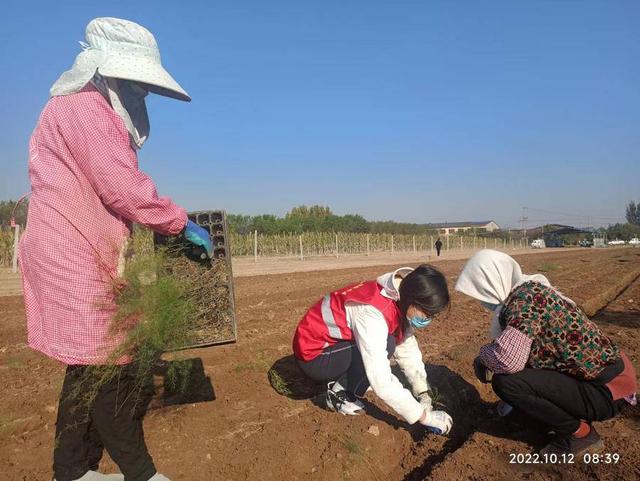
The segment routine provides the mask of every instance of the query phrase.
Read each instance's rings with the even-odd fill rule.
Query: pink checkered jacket
[[[124,123],[101,94],[90,84],[76,94],[51,98],[42,112],[29,144],[29,173],[32,189],[26,230],[20,242],[19,257],[23,280],[29,346],[66,364],[102,364],[122,340],[109,335],[109,328],[115,309],[112,285],[126,240],[130,234],[131,222],[139,223],[163,234],[176,235],[182,230],[187,221],[186,212],[166,197],[159,197],[153,181],[139,169],[135,151],[130,147],[129,136]]]

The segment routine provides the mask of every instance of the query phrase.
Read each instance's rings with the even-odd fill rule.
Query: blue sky
[[[154,178],[160,191],[188,209],[222,209],[239,214],[283,213],[298,204],[327,204],[338,214],[359,213],[368,218],[423,222],[496,219],[500,224],[516,226],[523,206],[528,206],[530,220],[601,224],[623,220],[625,202],[640,199],[640,3],[636,1],[334,1],[312,2],[290,1],[74,1],[52,2],[4,0],[0,25],[0,166],[0,199],[15,198],[28,189],[27,142],[53,82],[74,61],[88,21],[97,16],[115,16],[134,20],[150,29],[158,39],[165,66],[194,98],[190,104],[150,95],[151,137],[140,153],[140,167]]]

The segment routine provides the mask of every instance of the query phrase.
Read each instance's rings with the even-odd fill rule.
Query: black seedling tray
[[[169,237],[154,233],[154,243],[156,248],[161,246],[168,247],[168,254],[172,256],[184,256],[204,269],[211,269],[215,263],[226,271],[226,282],[222,285],[210,286],[218,292],[225,288],[228,298],[226,303],[228,307],[224,313],[216,312],[216,316],[223,315],[224,323],[211,326],[208,330],[206,319],[198,319],[199,327],[195,333],[197,340],[194,344],[182,347],[184,349],[236,342],[237,338],[237,331],[235,311],[235,300],[232,269],[228,230],[225,211],[219,210],[212,210],[208,211],[198,211],[188,213],[188,218],[208,231],[213,244],[213,258],[209,259],[206,255],[205,250],[190,243],[181,235],[177,237]]]

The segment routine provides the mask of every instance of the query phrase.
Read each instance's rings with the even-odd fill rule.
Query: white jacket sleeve
[[[408,422],[412,424],[418,421],[424,412],[424,408],[400,382],[392,372],[386,349],[387,345],[388,327],[382,313],[370,305],[347,303],[346,308],[348,321],[353,332],[355,341],[361,355],[367,377],[374,392],[389,406]]]
[[[396,346],[394,357],[402,371],[411,385],[413,394],[416,396],[428,390],[429,386],[427,380],[427,375],[423,361],[422,353],[419,348],[416,337],[412,333],[407,335],[403,342]]]

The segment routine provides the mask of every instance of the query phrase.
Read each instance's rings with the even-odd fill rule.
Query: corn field
[[[336,256],[354,254],[365,254],[407,252],[425,252],[434,249],[433,245],[437,237],[406,234],[331,233],[330,233],[315,233],[273,235],[251,234],[242,235],[233,233],[230,239],[232,256],[291,257]],[[448,240],[442,235],[443,251],[488,248],[526,247],[526,243],[515,243],[512,247],[511,242],[496,238],[484,238],[469,236],[449,236]]]
[[[256,239],[255,233],[243,235],[232,233],[229,238],[232,257],[250,256],[269,257],[301,257],[301,244],[303,257],[330,256],[342,255],[411,252],[426,252],[432,250],[436,237],[405,234],[330,233],[316,232],[318,233],[268,235],[258,234]],[[453,236],[441,236],[443,251],[488,248],[509,248],[526,247],[529,243],[520,241],[511,242],[496,238]],[[0,230],[0,267],[11,267],[13,252],[13,230]],[[135,250],[151,247],[153,240],[150,231],[147,236],[138,236],[137,239],[144,239],[145,246],[140,245],[134,246]]]
[[[12,265],[14,240],[14,233],[13,229],[0,229],[0,267],[8,267]]]

